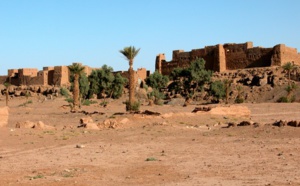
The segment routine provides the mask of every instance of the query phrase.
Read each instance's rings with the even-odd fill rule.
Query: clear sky
[[[165,53],[167,60],[171,60],[173,50],[182,49],[186,51],[210,45],[215,45],[221,43],[243,43],[249,41],[253,41],[254,46],[272,47],[277,44],[282,43],[300,50],[300,0],[0,0],[0,75],[7,75],[7,69],[20,68],[36,68],[40,70],[45,66],[69,65],[73,62],[81,62],[92,67],[99,67],[106,64],[117,70],[128,70],[128,63],[123,57],[119,50],[131,45],[141,49],[134,62],[134,69],[144,67],[153,72],[155,67],[155,56],[160,53]]]

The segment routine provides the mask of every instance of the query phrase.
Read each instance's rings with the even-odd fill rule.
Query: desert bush
[[[163,100],[165,97],[165,95],[161,92],[156,89],[153,89],[152,92],[151,92],[147,94],[148,98],[149,99],[153,100],[156,105],[163,105]]]
[[[242,94],[243,92],[243,87],[241,86],[237,86],[236,89],[238,92],[238,94],[235,100],[235,103],[243,103],[244,101]]]
[[[19,105],[19,107],[23,107],[22,106],[24,107],[28,105],[28,104],[32,104],[34,102],[31,100],[30,100],[26,101],[26,102]]]
[[[278,99],[277,102],[289,103],[294,102],[296,101],[296,97],[294,93],[297,88],[298,88],[296,84],[294,83],[292,83],[288,85],[285,89],[287,92],[287,96],[283,96]]]
[[[100,106],[104,106],[108,104],[108,101],[103,100],[100,104]]]
[[[210,87],[210,91],[211,95],[217,99],[223,99],[225,97],[226,93],[225,84],[224,85],[223,81],[217,80],[219,81],[215,81],[211,83]]]
[[[157,161],[157,159],[153,157],[150,157],[145,160],[146,161]]]
[[[166,87],[168,82],[169,82],[169,78],[168,77],[161,74],[157,71],[156,71],[152,74],[145,80],[146,84],[147,85],[155,89],[159,90]]]
[[[286,97],[288,96],[283,96],[278,99],[277,102],[280,103],[292,103],[296,101],[296,97],[297,96],[294,95],[290,96],[290,98]]]
[[[70,96],[69,91],[67,88],[61,87],[60,90],[60,94],[66,98],[68,98]]]
[[[130,109],[130,104],[128,100],[125,102],[126,107],[126,111],[139,111],[140,107],[140,102],[139,101],[135,101],[131,106],[131,107]]]
[[[235,103],[243,103],[244,101],[244,99],[242,98],[237,97],[235,100]]]
[[[110,98],[117,99],[121,97],[123,92],[124,85],[127,83],[127,79],[122,77],[119,73],[118,73],[114,75],[113,72],[113,68],[106,65],[103,65],[101,69],[93,70],[91,74],[88,78],[90,83],[89,96],[91,98],[93,94],[97,94],[101,98],[103,94],[104,95],[106,96],[104,98],[108,97]]]
[[[97,103],[97,101],[86,99],[82,100],[82,103],[81,104],[85,106],[91,106],[89,105],[93,104]]]
[[[128,80],[127,79],[122,77],[119,73],[116,73],[114,78],[111,92],[110,94],[113,99],[117,99],[121,97],[123,93],[124,86],[128,83]]]
[[[211,79],[212,73],[210,70],[206,70],[205,67],[205,60],[203,59],[198,59],[194,61],[193,61],[190,66],[189,68],[176,68],[171,72],[170,77],[173,81],[168,87],[170,90],[175,92],[175,94],[180,94],[183,96],[187,97],[191,97],[193,98],[196,93],[203,90],[205,85],[211,82]]]
[[[277,101],[279,103],[288,103],[289,101],[287,97],[285,96],[280,97]]]
[[[65,101],[67,101],[69,103],[73,103],[73,98],[66,98]]]

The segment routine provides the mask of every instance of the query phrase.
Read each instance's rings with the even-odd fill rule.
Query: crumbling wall
[[[223,46],[223,45],[218,44],[220,45],[217,45],[215,57],[214,62],[212,69],[214,69],[214,71],[221,72],[226,70],[227,69],[226,60],[225,50]]]
[[[8,77],[14,77],[18,75],[18,69],[9,69],[8,72]]]
[[[21,68],[23,69],[18,69],[19,78],[20,77],[25,76],[36,77],[38,72],[39,71],[35,68]]]
[[[138,68],[136,72],[137,76],[137,78],[143,81],[147,78],[147,72],[146,68]]]
[[[18,77],[14,77],[18,79],[18,81],[17,85],[30,85],[34,82],[35,82],[37,78],[36,79],[38,71],[38,70],[34,68],[21,68],[23,69],[18,69]]]
[[[217,69],[213,69],[217,67],[216,63],[217,63],[219,55],[218,57],[218,51],[216,49],[218,48],[215,46],[207,46],[204,48],[205,52],[204,55],[200,55],[196,57],[198,58],[202,58],[204,59],[206,63],[205,62],[205,67],[206,69],[215,71]]]
[[[43,75],[42,73],[43,79],[43,85],[54,85],[54,67],[43,67],[43,73],[42,71]]]
[[[40,71],[38,72],[36,77],[32,77],[28,76],[29,79],[30,77],[30,80],[27,85],[46,85],[48,84],[44,84],[44,80],[43,71]]]
[[[300,54],[297,53],[297,49],[295,48],[288,47],[284,45],[280,45],[281,59],[281,65],[283,65],[288,62],[291,62],[297,65],[300,65]]]
[[[172,71],[174,69],[178,67],[178,63],[176,62],[172,62],[174,61],[168,62],[164,61],[163,63],[162,61],[161,68],[161,74],[165,75],[169,75]]]
[[[0,76],[0,83],[1,85],[5,83],[8,79],[8,76]]]
[[[165,58],[165,54],[159,54],[156,56],[155,67],[156,71],[159,71],[157,72],[162,73],[162,63],[166,61]]]
[[[272,53],[273,48],[266,48],[254,47],[256,48],[252,48],[245,50],[243,48],[239,48],[231,49],[225,48],[226,54],[226,64],[227,70],[241,69],[255,67],[266,67],[271,66],[271,59],[273,52]]]
[[[159,55],[156,60],[156,69],[164,75],[169,75],[173,69],[178,67],[183,68],[190,66],[190,63],[198,58],[203,58],[206,62],[205,69],[212,70],[218,72],[222,72],[228,70],[242,69],[247,68],[260,67],[281,66],[288,62],[292,62],[295,64],[300,65],[300,55],[295,48],[286,47],[284,44],[277,45],[272,48],[254,47],[252,42],[240,43],[242,44],[228,43],[223,45],[207,46],[202,49],[196,49],[189,52],[185,52],[182,50],[174,50],[173,52],[172,61],[166,62],[164,57],[162,61]]]
[[[53,80],[53,84],[56,85],[61,86],[65,85],[69,85],[69,71],[68,66],[55,66],[54,69]]]
[[[20,85],[52,85],[65,86],[63,85],[69,86],[69,77],[70,73],[69,72],[68,66],[57,66],[53,67],[43,67],[43,71],[38,71],[37,69],[33,68],[11,69],[8,70],[8,81],[13,85],[19,86]],[[90,75],[93,69],[96,69],[88,66],[85,66],[85,74]],[[1,78],[0,81],[1,83]]]

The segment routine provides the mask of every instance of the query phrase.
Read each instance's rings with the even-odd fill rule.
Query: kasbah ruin
[[[220,44],[213,46],[207,46],[201,49],[195,49],[189,52],[185,52],[182,50],[174,50],[173,53],[172,60],[169,62],[166,61],[164,54],[159,54],[156,58],[156,63],[155,69],[164,75],[169,75],[174,68],[179,67],[184,68],[189,66],[190,62],[198,58],[203,58],[206,62],[206,68],[215,72],[224,72],[228,70],[246,69],[247,68],[264,67],[281,66],[288,62],[292,62],[296,65],[300,65],[300,55],[295,48],[288,47],[283,44],[276,45],[272,48],[253,47],[253,42],[247,42],[240,44]]]
[[[178,67],[185,68],[189,66],[192,61],[199,58],[203,58],[206,62],[206,69],[212,70],[214,72],[224,72],[232,70],[253,68],[260,67],[272,67],[281,66],[288,62],[292,62],[296,65],[300,65],[300,54],[298,53],[296,48],[289,47],[283,44],[279,44],[271,48],[253,47],[253,42],[245,42],[247,43],[235,44],[227,43],[222,45],[220,44],[199,49],[193,49],[192,51],[186,52],[182,50],[173,50],[172,61],[166,61],[165,54],[158,54],[155,63],[155,70],[164,75],[169,75],[173,69]],[[0,84],[7,82],[13,85],[19,86],[20,85],[49,85],[62,86],[69,85],[69,71],[67,66],[56,66],[54,67],[45,67],[40,71],[34,68],[9,69],[7,76],[0,76]],[[135,77],[136,81],[143,81],[150,75],[150,71],[148,71],[144,68],[138,68],[135,73]],[[92,72],[93,68],[85,65],[85,72],[88,76]],[[119,73],[121,73],[124,77],[128,77],[126,70]]]
[[[18,86],[23,85],[30,86],[28,85],[55,86],[68,86],[70,85],[69,76],[70,78],[70,73],[68,67],[69,66],[57,66],[53,67],[44,67],[43,70],[39,71],[35,68],[8,69],[8,75],[6,76],[0,76],[0,83],[8,82],[12,85]],[[135,78],[137,82],[139,80],[137,79],[143,80],[151,73],[144,68],[139,68],[135,73]],[[84,71],[87,75],[87,76],[91,74],[92,70],[97,68],[92,68],[88,66],[83,66],[85,67]],[[125,77],[129,77],[126,71],[120,71],[121,75]]]

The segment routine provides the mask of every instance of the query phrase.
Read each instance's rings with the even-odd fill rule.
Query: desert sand
[[[141,105],[141,111],[148,110],[162,114],[158,116],[138,114],[129,114],[125,112],[124,99],[111,101],[106,108],[100,106],[99,102],[90,106],[83,106],[82,110],[91,113],[98,111],[90,116],[94,123],[102,123],[106,121],[113,121],[115,125],[111,128],[105,126],[98,130],[79,128],[80,119],[89,117],[83,113],[70,113],[67,103],[63,98],[48,99],[42,102],[32,98],[32,103],[25,106],[19,106],[27,100],[23,98],[16,98],[9,101],[9,111],[8,126],[0,128],[0,185],[45,185],[49,186],[70,185],[94,186],[103,185],[164,185],[168,186],[179,185],[214,185],[218,186],[263,185],[300,185],[300,128],[287,126],[281,127],[271,126],[277,120],[295,120],[300,121],[300,103],[281,103],[239,104],[234,114],[226,112],[227,105],[205,105],[211,107],[226,108],[215,113],[209,112],[190,113],[198,105],[189,105],[185,107],[178,105],[149,106]],[[45,124],[54,128],[37,129],[27,128],[16,128],[16,123],[25,121],[36,122],[41,121]],[[246,121],[258,122],[259,126],[227,127],[228,122]],[[5,102],[3,98],[0,102],[0,107],[4,107]]]

